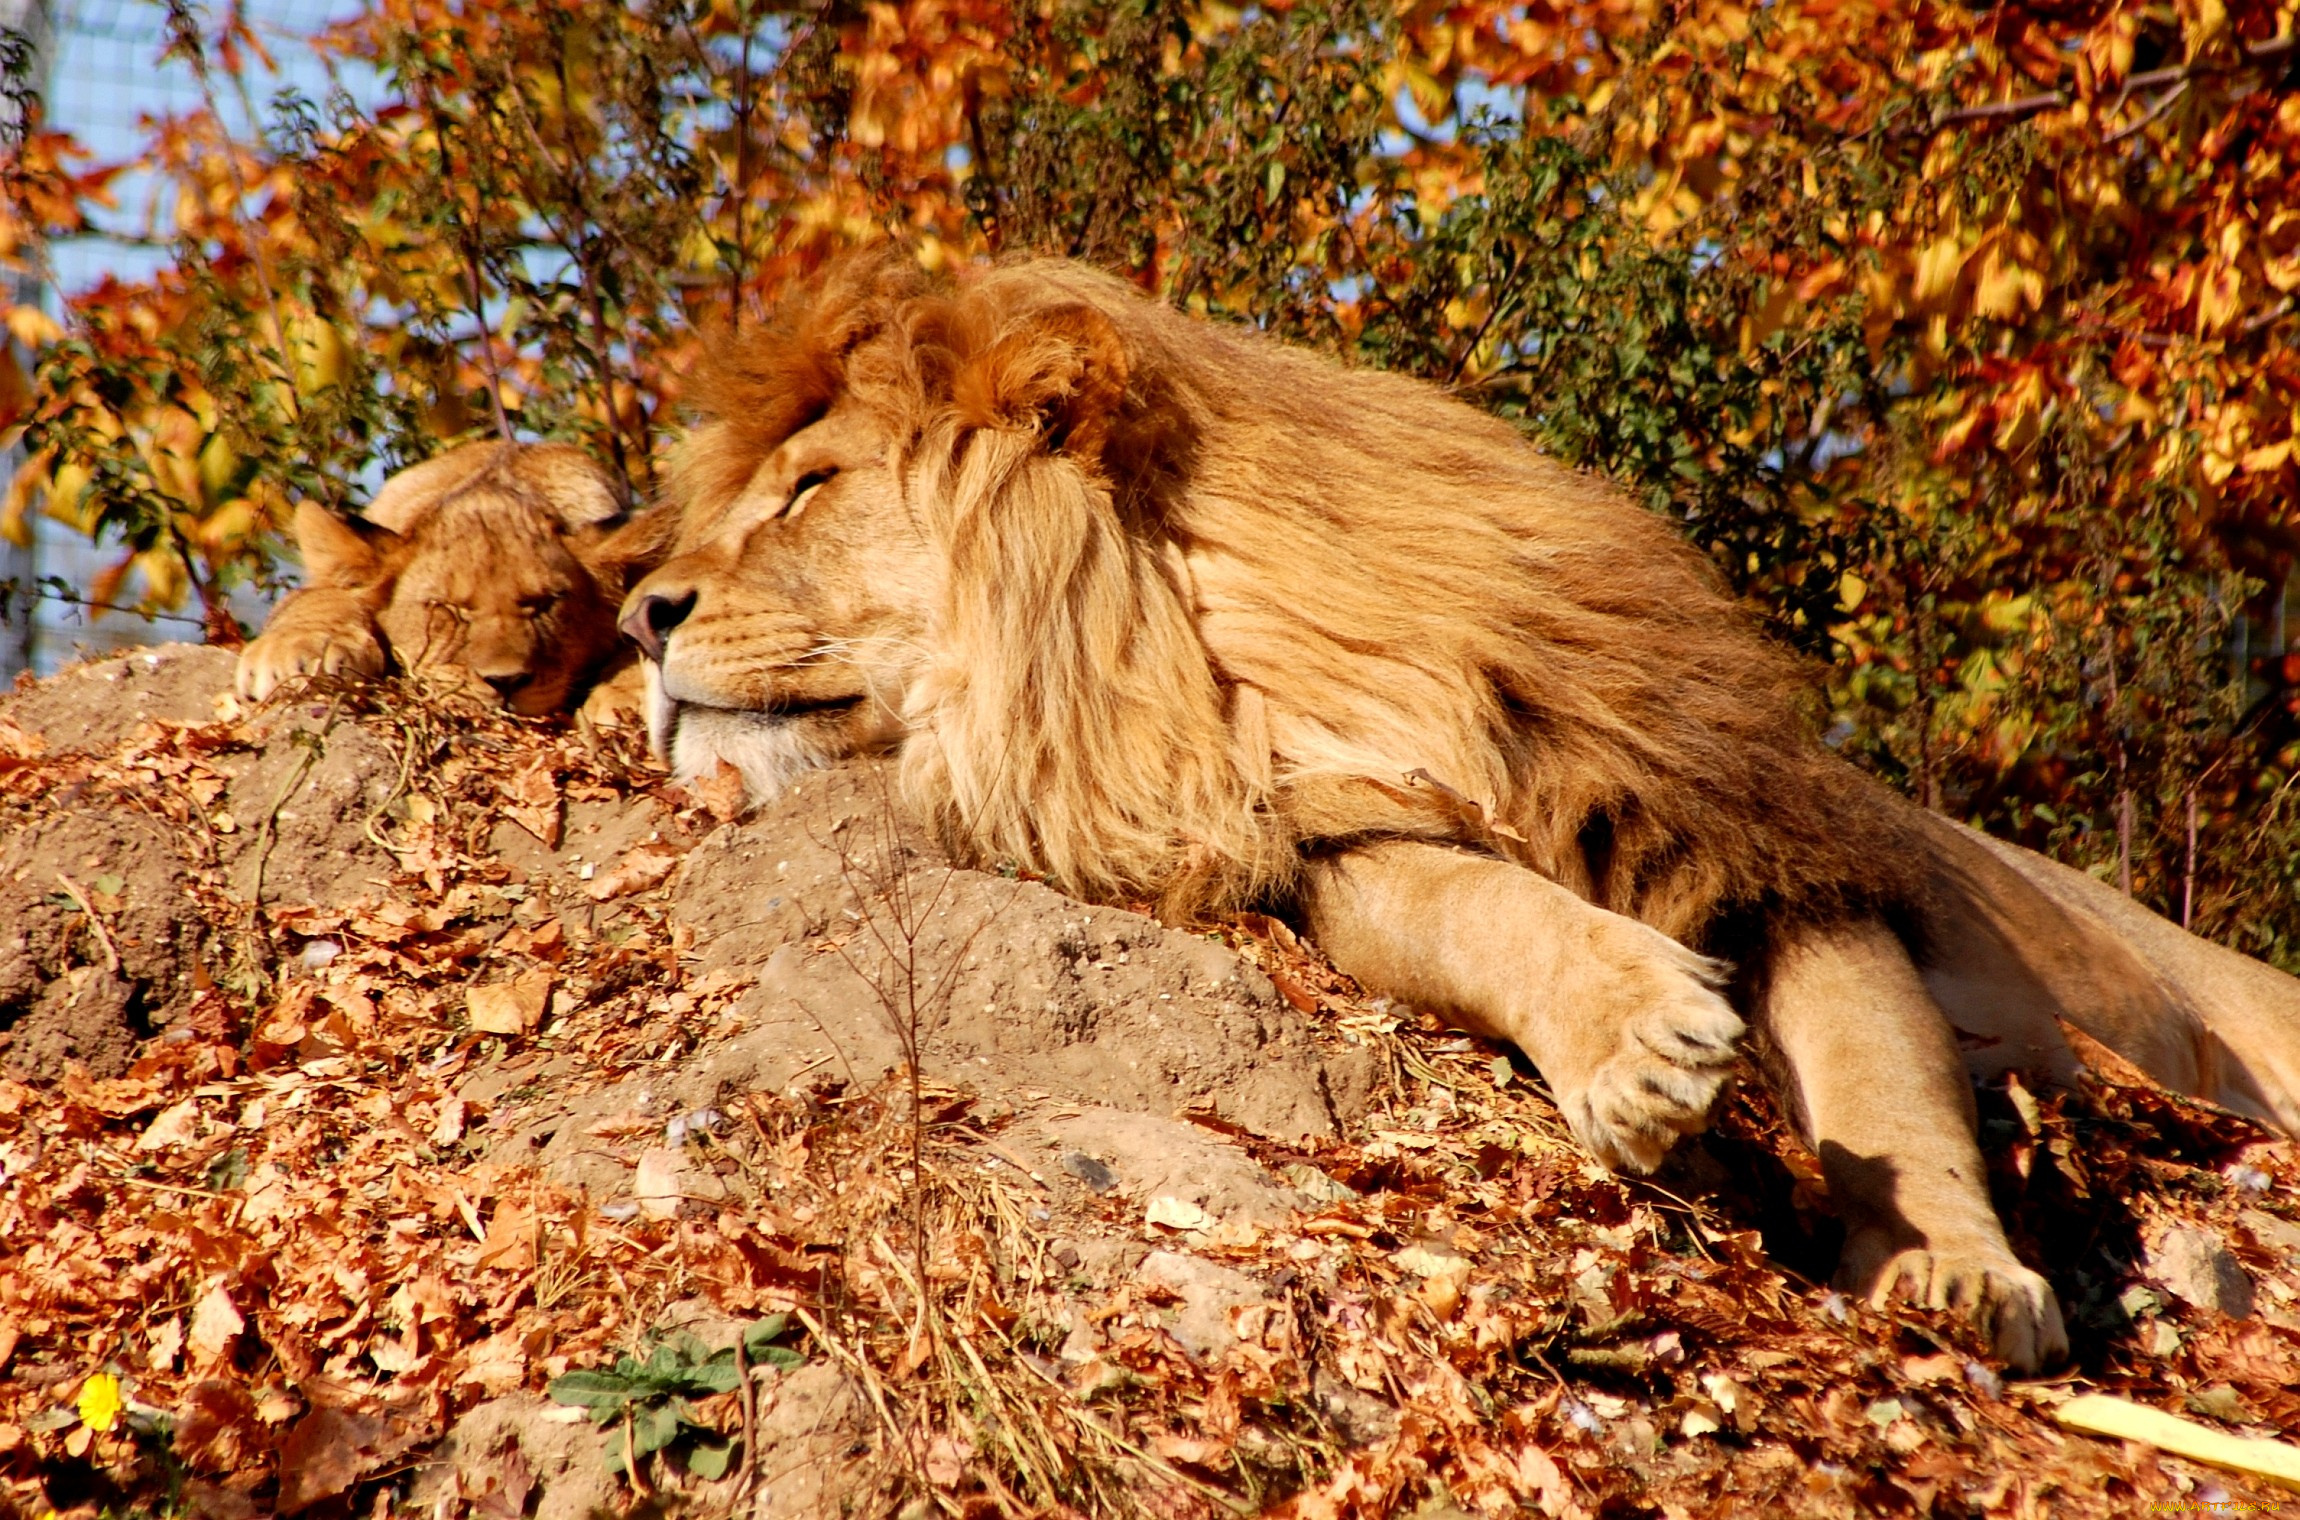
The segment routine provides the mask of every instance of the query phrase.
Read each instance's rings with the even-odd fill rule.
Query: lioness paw
[[[1564,993],[1576,1002],[1575,1020],[1612,1035],[1612,1046],[1577,1089],[1556,1088],[1571,1127],[1605,1165],[1617,1171],[1651,1172],[1680,1137],[1699,1132],[1737,1065],[1736,1049],[1746,1028],[1718,991],[1724,968],[1643,925],[1622,921],[1599,957],[1590,981]]]
[[[244,700],[263,701],[288,680],[304,676],[345,674],[374,677],[384,673],[386,662],[383,648],[372,632],[362,629],[268,631],[242,649],[235,673],[235,690]]]
[[[1907,1249],[1886,1255],[1857,1234],[1847,1242],[1838,1278],[1840,1286],[1863,1294],[1878,1308],[1895,1300],[1956,1314],[1970,1322],[1987,1343],[1992,1355],[2019,1372],[2033,1372],[2067,1357],[2069,1345],[2056,1296],[2049,1284],[2002,1249],[1985,1245],[1964,1249]]]

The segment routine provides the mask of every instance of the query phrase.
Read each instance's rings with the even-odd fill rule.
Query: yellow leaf
[[[1974,293],[1973,306],[1978,315],[2008,319],[2017,316],[2033,282],[2041,286],[2040,280],[2000,250],[1992,250],[1983,262]]]
[[[2243,455],[2240,462],[2243,470],[2249,474],[2262,474],[2271,473],[2283,467],[2290,458],[2293,448],[2293,440],[2288,438],[2280,442],[2250,450]]]
[[[1916,295],[1920,301],[1932,301],[1944,296],[1953,288],[1962,267],[1964,255],[1958,236],[1951,231],[1924,249],[1918,261]]]
[[[2219,331],[2236,318],[2242,308],[2242,275],[2236,267],[2215,260],[2200,282],[2197,301],[2199,335]]]
[[[63,337],[63,329],[43,311],[35,306],[17,305],[9,308],[4,319],[7,330],[18,342],[30,349],[58,341]]]
[[[112,1374],[99,1372],[91,1376],[84,1382],[78,1395],[77,1408],[81,1422],[90,1429],[101,1432],[112,1430],[125,1407],[118,1378]]]

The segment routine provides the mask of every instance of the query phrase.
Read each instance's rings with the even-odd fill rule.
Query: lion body
[[[650,728],[659,750],[687,775],[729,760],[764,794],[797,769],[877,746],[898,750],[905,794],[961,858],[1022,864],[1087,897],[1156,902],[1172,916],[1260,902],[1296,907],[1343,970],[1528,1051],[1581,1135],[1611,1164],[1643,1167],[1704,1120],[1742,1030],[1703,947],[1744,959],[1737,997],[1849,1220],[1849,1278],[1974,1313],[2009,1360],[2032,1366],[2065,1346],[2050,1289],[2012,1257],[1985,1193],[1951,1015],[2015,1031],[2038,1063],[2073,1064],[2053,1020],[2093,1018],[2119,925],[1916,813],[1817,745],[1798,664],[1768,643],[1667,524],[1425,384],[1342,366],[1163,309],[1111,277],[1058,262],[1002,266],[948,290],[881,256],[840,267],[769,329],[733,344],[697,387],[707,413],[676,470],[677,550],[627,601],[624,623],[650,661]],[[2300,984],[2274,979],[2237,1012],[2260,1100],[2190,1064],[2188,1087],[2290,1128],[2300,1115]],[[2131,958],[2101,1038],[2175,1068],[2211,998],[2175,999]],[[2219,962],[2178,958],[2170,975],[2221,976]]]
[[[299,509],[296,525],[307,585],[283,600],[261,635],[243,651],[238,675],[241,693],[260,700],[291,676],[320,673],[382,674],[393,665],[407,672],[444,673],[481,684],[518,713],[561,711],[590,693],[615,690],[608,680],[630,661],[613,629],[626,575],[644,561],[632,548],[646,536],[626,526],[607,481],[588,457],[570,446],[473,444],[393,476],[360,522],[340,519],[309,503]],[[604,715],[614,704],[604,699],[593,704]]]

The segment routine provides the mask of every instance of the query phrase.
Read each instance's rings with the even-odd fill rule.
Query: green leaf
[[[715,1445],[697,1442],[685,1455],[685,1463],[689,1471],[699,1478],[713,1481],[723,1478],[731,1467],[734,1449],[733,1442]]]
[[[677,1412],[666,1406],[649,1405],[635,1410],[632,1416],[633,1443],[637,1454],[643,1456],[666,1447],[678,1438],[683,1423]]]
[[[785,1333],[789,1324],[789,1316],[785,1313],[775,1313],[756,1321],[744,1331],[743,1342],[746,1356],[754,1362],[760,1360],[765,1349]]]
[[[644,1396],[643,1391],[630,1379],[615,1372],[593,1370],[573,1370],[553,1380],[546,1391],[553,1402],[598,1410],[617,1410]]]

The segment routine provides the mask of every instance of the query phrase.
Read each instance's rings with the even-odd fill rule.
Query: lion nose
[[[634,607],[620,620],[619,627],[648,658],[661,662],[669,635],[689,616],[697,602],[697,592],[690,590],[676,597],[652,592],[641,596]]]
[[[533,672],[521,671],[505,674],[486,674],[481,677],[487,685],[496,691],[500,699],[507,703],[520,691],[529,685],[533,678]]]

